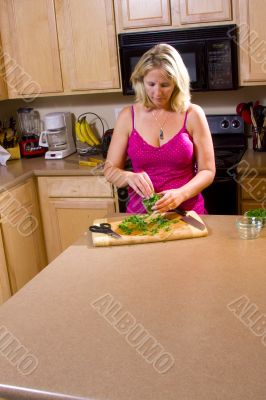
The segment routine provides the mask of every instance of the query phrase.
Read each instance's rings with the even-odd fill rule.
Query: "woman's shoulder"
[[[139,115],[146,111],[145,107],[138,103],[134,103],[134,104],[126,106],[120,111],[119,116],[119,117],[127,119],[130,117],[132,119],[135,115]]]
[[[187,123],[187,129],[192,133],[200,127],[198,126],[206,126],[206,116],[204,111],[202,107],[196,104],[191,103],[187,111],[188,112]]]
[[[188,115],[188,121],[193,122],[191,123],[201,121],[206,119],[206,116],[204,111],[202,107],[196,104],[191,103],[189,106],[187,111]]]
[[[130,125],[132,120],[132,106],[128,105],[128,106],[123,107],[119,113],[117,119],[117,123],[119,124],[123,123],[122,124]]]
[[[189,114],[198,115],[205,115],[204,111],[202,107],[196,104],[192,103],[191,102],[187,110],[187,111]]]
[[[116,123],[115,127],[115,131],[123,132],[128,135],[129,135],[130,132],[132,128],[132,106],[128,105],[128,106],[123,107],[121,111],[119,112]]]
[[[127,117],[132,114],[132,106],[130,105],[126,105],[128,106],[123,107],[120,111],[118,115],[118,118],[123,118]]]

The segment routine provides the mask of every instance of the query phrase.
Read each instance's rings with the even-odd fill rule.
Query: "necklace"
[[[160,128],[159,137],[160,140],[163,140],[164,138],[164,133],[163,128],[167,120],[167,115],[166,117],[163,123],[164,124],[161,124],[154,112],[155,111],[152,111],[152,115],[156,121]]]

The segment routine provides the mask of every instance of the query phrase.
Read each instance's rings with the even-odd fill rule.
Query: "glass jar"
[[[262,220],[258,218],[254,217],[243,216],[236,218],[236,225],[240,239],[254,239],[258,237],[262,228]]]

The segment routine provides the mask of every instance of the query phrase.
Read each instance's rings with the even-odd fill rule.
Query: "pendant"
[[[159,136],[160,140],[163,140],[164,138],[164,133],[162,128],[161,127]]]

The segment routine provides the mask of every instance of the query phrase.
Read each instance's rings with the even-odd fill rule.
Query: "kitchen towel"
[[[11,156],[11,154],[0,145],[0,165],[5,166],[6,166],[6,162]]]

